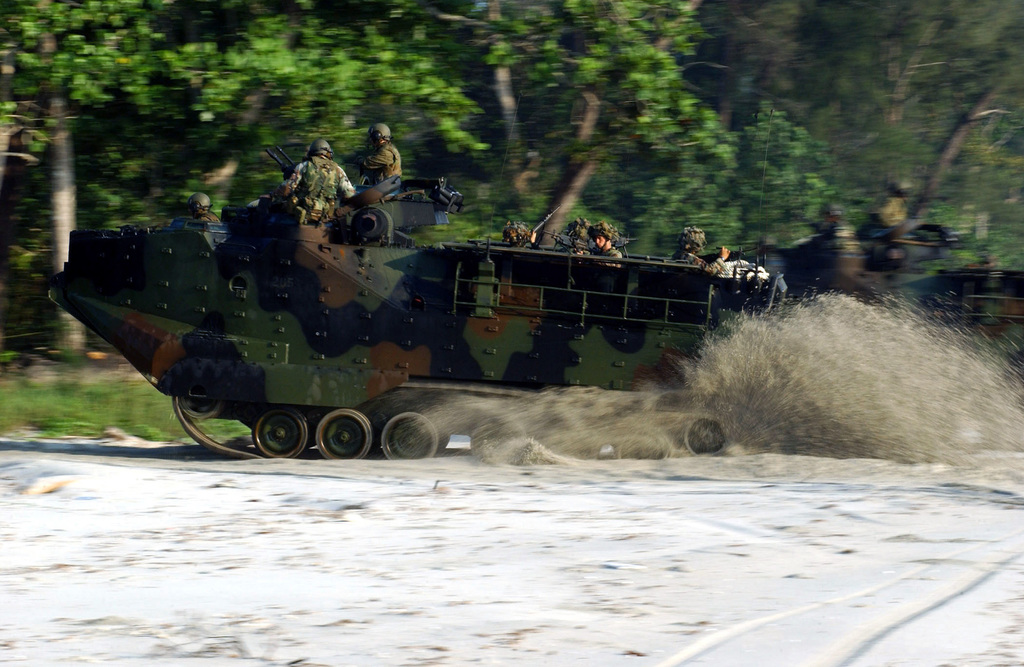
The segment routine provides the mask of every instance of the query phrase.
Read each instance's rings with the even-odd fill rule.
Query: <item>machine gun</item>
[[[615,248],[623,249],[627,244],[636,239],[635,238],[621,235],[612,242]]]
[[[280,146],[273,146],[275,147],[265,149],[267,154],[276,162],[281,169],[285,179],[290,177],[296,167],[296,163],[290,158]]]
[[[589,239],[585,237],[577,237],[564,233],[557,234],[549,232],[545,232],[553,238],[555,249],[573,254],[589,254],[590,248]]]

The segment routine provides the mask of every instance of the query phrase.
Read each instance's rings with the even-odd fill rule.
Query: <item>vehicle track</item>
[[[849,664],[866,653],[881,640],[901,627],[938,609],[958,596],[976,587],[1024,556],[1024,528],[1002,536],[994,542],[985,542],[959,549],[880,583],[851,593],[785,611],[748,620],[710,634],[659,663],[655,667],[675,667],[773,623],[830,606],[838,605],[869,596],[916,578],[940,564],[949,564],[972,552],[987,547],[994,551],[986,557],[964,562],[959,566],[969,568],[967,572],[929,594],[905,603],[855,627],[839,639],[830,643],[814,657],[802,664],[806,667],[837,667]]]

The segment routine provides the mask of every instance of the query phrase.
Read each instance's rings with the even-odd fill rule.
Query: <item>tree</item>
[[[304,146],[316,135],[331,136],[336,146],[362,144],[367,124],[393,113],[393,129],[429,125],[451,149],[476,151],[486,147],[460,125],[478,109],[452,77],[450,48],[414,2],[365,2],[354,8],[347,2],[259,2],[188,0],[173,3],[156,0],[82,0],[74,3],[45,0],[19,0],[0,19],[1,53],[14,62],[14,74],[6,67],[0,138],[14,137],[16,128],[31,127],[38,132],[31,150],[51,168],[53,197],[41,211],[3,210],[1,239],[13,239],[19,218],[50,213],[57,224],[54,268],[63,264],[58,244],[65,242],[76,213],[76,192],[85,227],[134,223],[149,226],[180,207],[190,190],[210,186],[222,203],[240,196],[242,204],[272,186],[276,170],[268,159],[259,160],[261,146],[293,142]],[[8,177],[3,202],[17,203],[22,180]],[[75,170],[88,174],[76,188]],[[370,120],[355,122],[358,116],[370,113]]]
[[[716,66],[694,68],[691,81],[714,94],[715,107],[730,113],[750,113],[764,99],[826,145],[834,167],[822,175],[832,184],[843,203],[866,212],[878,204],[888,180],[911,180],[920,215],[929,215],[940,203],[944,222],[968,230],[970,222],[983,211],[992,212],[991,225],[1024,223],[1024,212],[1005,203],[1013,194],[996,195],[990,185],[1015,180],[988,165],[1012,163],[1021,148],[1006,136],[999,142],[974,141],[971,134],[992,126],[1024,102],[1023,76],[1014,64],[1024,57],[1024,3],[990,0],[853,2],[732,0],[703,6],[699,20],[712,37],[702,43],[698,58]]]
[[[550,188],[546,209],[554,212],[544,228],[559,228],[572,213],[587,185],[602,169],[612,169],[619,157],[641,153],[656,159],[685,160],[696,151],[729,151],[716,116],[686,85],[679,60],[693,49],[701,30],[693,19],[694,2],[680,0],[652,3],[629,0],[613,3],[590,0],[572,0],[568,2],[519,2],[516,16],[480,12],[468,17],[435,14],[473,28],[487,49],[486,62],[499,73],[508,69],[521,94],[518,114],[521,130],[520,165],[529,153],[539,156],[531,171],[556,175],[543,185]],[[503,93],[502,108],[508,110],[507,93]]]
[[[132,56],[151,34],[145,23],[145,2],[85,2],[81,4],[61,3],[40,0],[36,2],[17,2],[19,12],[6,16],[2,28],[9,41],[9,52],[15,52],[15,63],[7,63],[13,69],[10,95],[14,103],[5,109],[3,124],[5,135],[26,122],[10,113],[17,108],[28,110],[27,123],[46,128],[51,149],[52,197],[54,244],[53,268],[59,271],[67,257],[67,239],[75,224],[75,185],[72,137],[69,120],[68,95],[81,104],[110,99],[104,88],[132,83],[122,75],[128,68],[116,67],[117,59]],[[62,316],[60,345],[73,351],[81,351],[84,341],[84,328],[70,317]],[[5,213],[6,236],[12,236],[14,217]],[[9,246],[5,246],[2,266],[6,269]],[[8,196],[16,201],[18,196],[13,190]]]

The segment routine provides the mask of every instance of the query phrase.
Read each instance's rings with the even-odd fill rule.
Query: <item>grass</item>
[[[176,440],[186,438],[173,413],[171,400],[144,381],[119,379],[115,381],[79,381],[71,380],[37,381],[24,378],[0,381],[0,433],[29,430],[43,437],[70,435],[98,437],[111,425],[137,437],[158,441]]]
[[[174,415],[170,398],[162,394],[139,376],[123,373],[100,373],[78,372],[72,367],[48,379],[35,379],[25,376],[0,379],[0,435],[26,430],[41,437],[73,436],[100,437],[108,427],[115,427],[131,435],[153,441],[191,440],[184,432]],[[205,426],[217,425],[208,429],[217,436],[230,437],[247,433],[248,429],[236,422],[215,421]]]

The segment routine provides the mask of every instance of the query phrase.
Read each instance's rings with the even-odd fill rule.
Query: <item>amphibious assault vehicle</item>
[[[931,275],[927,271],[929,262],[950,257],[950,249],[958,246],[958,236],[950,230],[915,219],[891,228],[867,228],[858,238],[844,226],[823,227],[819,232],[804,239],[791,248],[766,248],[765,268],[785,273],[790,296],[800,297],[812,293],[835,291],[865,296],[904,290],[913,291],[918,283],[931,281]],[[932,288],[930,284],[922,289],[922,293]]]
[[[692,353],[726,313],[769,304],[786,286],[763,270],[739,261],[728,276],[715,276],[673,260],[651,257],[605,258],[484,240],[417,246],[409,233],[416,227],[445,224],[464,200],[444,179],[400,180],[396,177],[372,187],[361,187],[329,224],[303,225],[270,207],[266,198],[244,207],[225,207],[220,223],[177,218],[164,227],[72,232],[65,270],[52,278],[50,297],[113,346],[160,391],[172,398],[175,414],[190,437],[211,450],[232,457],[295,457],[314,447],[326,458],[361,458],[376,445],[389,458],[432,457],[450,435],[421,412],[433,402],[457,399],[462,392],[519,394],[553,386],[584,386],[618,390],[637,389],[671,371],[674,360]],[[721,448],[726,435],[710,420],[691,422],[679,436],[680,448],[709,453]],[[223,442],[210,433],[213,419],[234,420],[251,428],[251,440]]]
[[[936,271],[930,270],[929,263],[951,257],[950,250],[960,246],[957,232],[913,217],[892,228],[868,228],[857,238],[842,227],[826,228],[788,249],[767,249],[765,263],[767,270],[785,275],[790,297],[835,291],[870,298],[888,295],[898,295],[920,306],[926,313],[994,340],[1024,369],[1024,271],[1004,270],[982,265]]]

